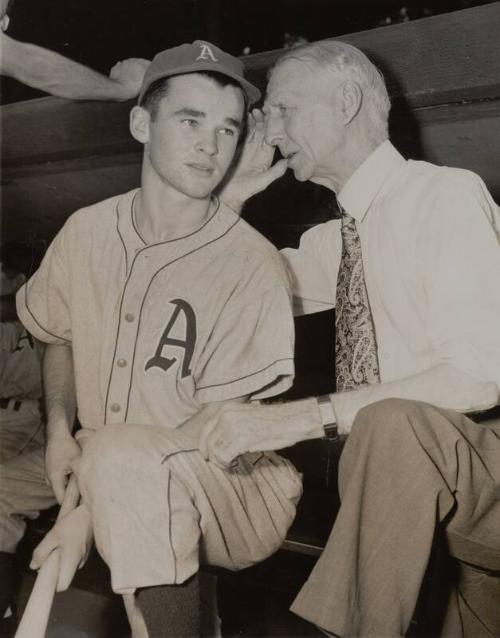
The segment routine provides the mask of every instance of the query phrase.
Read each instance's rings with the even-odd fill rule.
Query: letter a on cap
[[[206,60],[210,59],[214,62],[218,62],[217,58],[214,55],[209,45],[207,44],[201,44],[200,46],[201,50],[200,54],[197,58],[197,60]]]

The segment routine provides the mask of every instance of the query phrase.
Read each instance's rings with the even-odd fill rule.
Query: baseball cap
[[[223,51],[214,45],[205,41],[197,40],[190,44],[185,44],[160,52],[154,57],[146,71],[139,96],[139,103],[152,83],[161,78],[203,71],[212,71],[220,73],[235,80],[241,87],[248,99],[249,104],[256,102],[261,96],[261,91],[244,78],[244,66],[241,60]]]

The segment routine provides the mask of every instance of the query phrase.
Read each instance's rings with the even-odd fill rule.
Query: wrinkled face
[[[6,14],[8,6],[8,0],[0,0],[0,30],[2,31],[6,31],[8,27],[9,23],[9,18],[7,14]]]
[[[233,160],[244,115],[244,99],[240,89],[233,86],[220,87],[210,78],[195,73],[170,78],[167,95],[160,101],[155,119],[149,119],[145,149],[151,168],[164,185],[191,198],[207,198],[221,181]]]
[[[332,80],[325,73],[302,61],[291,59],[282,63],[273,71],[268,86],[264,109],[266,142],[278,147],[282,155],[289,160],[288,165],[294,172],[296,179],[300,181],[320,181],[331,174],[337,160],[335,151],[340,145],[344,133],[339,98],[332,86]]]

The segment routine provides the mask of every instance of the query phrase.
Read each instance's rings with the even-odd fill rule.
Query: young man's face
[[[169,82],[167,94],[158,105],[156,116],[149,120],[148,139],[145,148],[151,167],[164,185],[190,198],[201,199],[207,198],[222,180],[233,159],[244,117],[244,98],[241,90],[233,86],[220,87],[210,78],[194,73],[172,77]]]
[[[339,159],[338,152],[342,144],[343,128],[339,99],[334,90],[332,81],[317,69],[299,60],[290,59],[279,65],[273,72],[269,81],[264,108],[266,141],[273,146],[277,146],[284,157],[289,158],[288,166],[292,169],[297,180],[302,181],[319,181],[335,172],[335,166]]]

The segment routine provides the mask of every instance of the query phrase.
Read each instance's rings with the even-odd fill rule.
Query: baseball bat
[[[40,568],[31,593],[14,638],[45,638],[50,613],[55,593],[59,571],[59,550],[54,550],[47,558]],[[57,520],[61,519],[76,507],[80,496],[76,477],[73,473],[69,480],[58,515]]]

